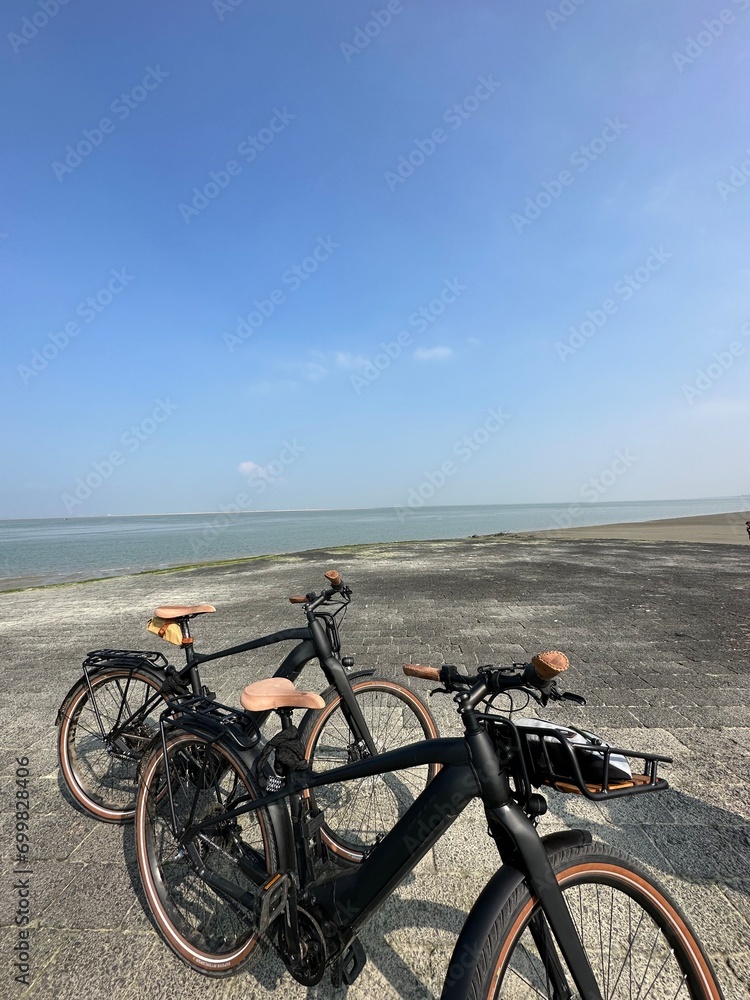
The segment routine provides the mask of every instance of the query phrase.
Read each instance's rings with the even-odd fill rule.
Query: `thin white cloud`
[[[358,370],[364,367],[369,362],[366,357],[359,355],[354,355],[348,352],[335,352],[334,358],[337,365],[342,368],[350,370]]]
[[[264,396],[276,393],[290,392],[298,388],[298,384],[292,380],[264,380],[250,384],[248,392],[253,396]]]
[[[453,352],[451,348],[443,346],[439,346],[431,348],[419,348],[415,350],[413,356],[415,360],[422,361],[441,361],[449,359],[453,356]]]
[[[325,378],[329,371],[322,365],[316,362],[306,362],[303,366],[303,372],[304,378],[310,381],[317,382]]]
[[[252,461],[244,461],[239,464],[238,471],[243,475],[249,477],[262,475],[264,472],[264,467]]]

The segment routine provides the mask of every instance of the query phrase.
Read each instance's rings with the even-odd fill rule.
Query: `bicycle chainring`
[[[282,957],[294,979],[303,985],[310,987],[318,984],[324,976],[328,960],[328,950],[324,934],[317,920],[305,909],[299,907],[297,909],[302,958],[299,963],[291,964],[283,953],[283,928],[280,933],[282,940]]]

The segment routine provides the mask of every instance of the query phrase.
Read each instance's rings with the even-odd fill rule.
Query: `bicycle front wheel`
[[[326,816],[320,834],[330,850],[342,860],[358,864],[377,840],[389,831],[437,772],[439,765],[431,764],[367,778],[324,786],[308,791],[309,795]],[[370,679],[351,685],[376,749],[380,753],[439,736],[437,727],[425,704],[409,689],[397,683],[379,679]],[[301,736],[311,768],[317,772],[326,771],[363,758],[368,755],[365,747],[356,740],[345,717],[341,695],[333,689],[324,694],[327,704],[303,729]]]
[[[678,904],[645,871],[605,845],[595,843],[559,851],[550,860],[604,1000],[722,1000],[722,994],[709,960]],[[462,963],[457,945],[441,1000],[535,1000],[539,997],[558,1000],[579,995],[563,962],[536,897],[522,884],[512,893],[496,919],[485,942],[477,941],[474,953],[466,940],[461,950],[469,959]]]
[[[155,674],[121,667],[103,668],[88,681],[82,677],[62,707],[58,738],[58,754],[62,777],[78,805],[91,816],[106,822],[118,823],[131,821],[135,811],[137,769],[144,752],[158,731],[158,716],[167,703],[161,692],[162,678]]]
[[[209,743],[198,735],[182,733],[168,740],[166,754],[160,742],[143,764],[136,809],[135,835],[138,864],[146,900],[161,936],[172,950],[194,970],[213,977],[228,976],[259,958],[264,942],[255,925],[254,907],[260,886],[278,866],[276,843],[268,813],[261,809],[224,820],[221,816],[248,798],[257,798],[258,794],[243,762],[219,743]],[[208,820],[215,820],[184,843],[180,837],[186,828]]]

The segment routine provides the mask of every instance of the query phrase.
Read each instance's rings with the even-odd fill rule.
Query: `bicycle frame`
[[[173,675],[180,681],[188,684],[193,695],[198,697],[203,692],[199,669],[201,664],[271,645],[297,640],[297,645],[290,650],[273,675],[295,682],[309,662],[317,658],[328,683],[339,691],[343,703],[342,710],[355,740],[364,744],[371,755],[377,752],[351,685],[351,679],[374,675],[374,669],[348,670],[334,654],[325,630],[318,621],[311,621],[307,627],[281,630],[237,645],[206,654],[195,653],[192,643],[185,643],[186,664]],[[118,720],[117,725],[109,731],[109,739],[114,741],[125,728],[142,723],[162,701],[161,694],[153,694],[136,711]],[[102,738],[106,735],[90,680],[97,671],[108,664],[103,661],[91,671],[84,662],[84,675]],[[158,681],[164,681],[164,669],[140,658],[137,663],[128,664],[132,671],[140,669],[149,672]],[[262,726],[270,712],[256,714],[256,721]],[[190,638],[189,629],[185,621],[183,628],[185,638]],[[126,682],[123,705],[130,683]]]
[[[309,615],[307,628],[287,629],[209,654],[199,654],[194,652],[191,644],[186,645],[186,667],[182,669],[190,678],[194,694],[200,694],[200,682],[197,672],[198,665],[228,656],[289,640],[300,640],[299,644],[290,651],[272,676],[288,679],[294,683],[308,662],[317,658],[329,685],[335,686],[342,698],[344,713],[355,740],[364,743],[369,753],[373,756],[377,751],[356,698],[351,688],[351,676],[371,676],[375,669],[352,672],[348,671],[335,654],[326,631],[314,615]],[[261,726],[270,713],[257,713],[256,719]]]
[[[516,871],[519,880],[526,879],[537,898],[582,1000],[602,1000],[596,980],[551,867],[544,844],[531,821],[512,798],[507,774],[498,767],[498,757],[487,730],[478,726],[474,732],[468,729],[464,737],[429,740],[391,751],[320,774],[310,774],[276,792],[243,803],[175,834],[182,843],[190,842],[203,829],[288,798],[298,803],[304,789],[383,774],[429,763],[440,763],[442,768],[386,836],[371,851],[357,869],[317,886],[314,882],[300,885],[337,927],[344,941],[350,941],[452,824],[471,800],[478,796],[484,800],[489,829],[504,865]],[[303,834],[294,828],[289,810],[284,809],[282,825],[277,824],[282,813],[274,809],[274,831],[278,840],[280,871],[297,870],[296,845]],[[552,945],[545,956],[553,970],[565,981]],[[258,884],[267,876],[258,870]],[[258,753],[249,751],[248,764]]]

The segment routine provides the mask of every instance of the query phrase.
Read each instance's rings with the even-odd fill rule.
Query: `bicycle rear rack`
[[[160,668],[165,668],[170,664],[162,653],[154,651],[141,651],[114,649],[101,649],[89,652],[83,662],[84,669],[97,667],[105,663],[127,666],[139,666],[146,660],[150,665]]]
[[[256,746],[261,738],[261,731],[253,714],[241,709],[232,708],[201,696],[195,696],[182,700],[170,701],[166,710],[159,719],[164,741],[166,729],[180,730],[203,737],[208,743],[212,744],[224,737],[228,737],[239,750],[249,750]]]

